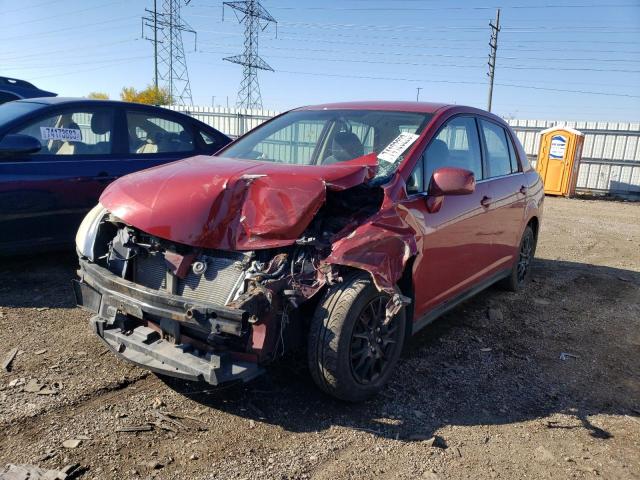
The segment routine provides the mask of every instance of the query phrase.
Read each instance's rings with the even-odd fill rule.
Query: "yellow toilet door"
[[[543,173],[544,187],[545,193],[555,194],[559,195],[563,194],[563,182],[565,178],[568,163],[566,158],[569,145],[569,136],[562,132],[552,134],[544,156],[543,162],[546,163]]]

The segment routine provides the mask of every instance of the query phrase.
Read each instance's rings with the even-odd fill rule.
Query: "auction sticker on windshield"
[[[402,153],[419,138],[419,135],[406,132],[402,132],[383,150],[378,155],[378,159],[391,163],[395,163]]]
[[[81,131],[78,129],[61,128],[53,127],[40,127],[41,135],[42,140],[51,140],[74,141],[81,141]]]

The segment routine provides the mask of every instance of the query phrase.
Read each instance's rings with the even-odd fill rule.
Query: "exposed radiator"
[[[190,269],[185,279],[176,278],[176,289],[175,294],[191,299],[209,302],[223,307],[235,291],[242,279],[243,271],[241,265],[244,255],[240,253],[216,251],[214,255],[201,255],[196,259],[207,264],[205,272],[199,276]],[[152,289],[167,291],[167,268],[163,253],[157,253],[144,257],[135,257],[134,262],[134,281],[139,284]]]

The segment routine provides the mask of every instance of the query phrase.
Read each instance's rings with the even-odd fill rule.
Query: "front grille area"
[[[191,269],[184,279],[176,278],[176,289],[175,294],[191,299],[208,302],[223,307],[241,280],[243,271],[241,265],[244,255],[240,253],[219,251],[212,255],[200,255],[197,260],[207,263],[206,271],[200,275],[195,274]],[[133,259],[134,267],[134,281],[139,284],[152,289],[167,291],[167,276],[168,272],[163,253],[155,253],[145,257],[137,257]]]

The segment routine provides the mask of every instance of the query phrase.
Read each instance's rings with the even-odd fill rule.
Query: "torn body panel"
[[[152,235],[178,243],[203,248],[234,250],[247,250],[280,247],[293,244],[302,234],[325,201],[327,190],[340,191],[365,183],[375,174],[376,156],[368,155],[339,165],[321,166],[300,166],[202,156],[188,159],[127,176],[109,186],[100,199],[101,204],[122,221]]]

